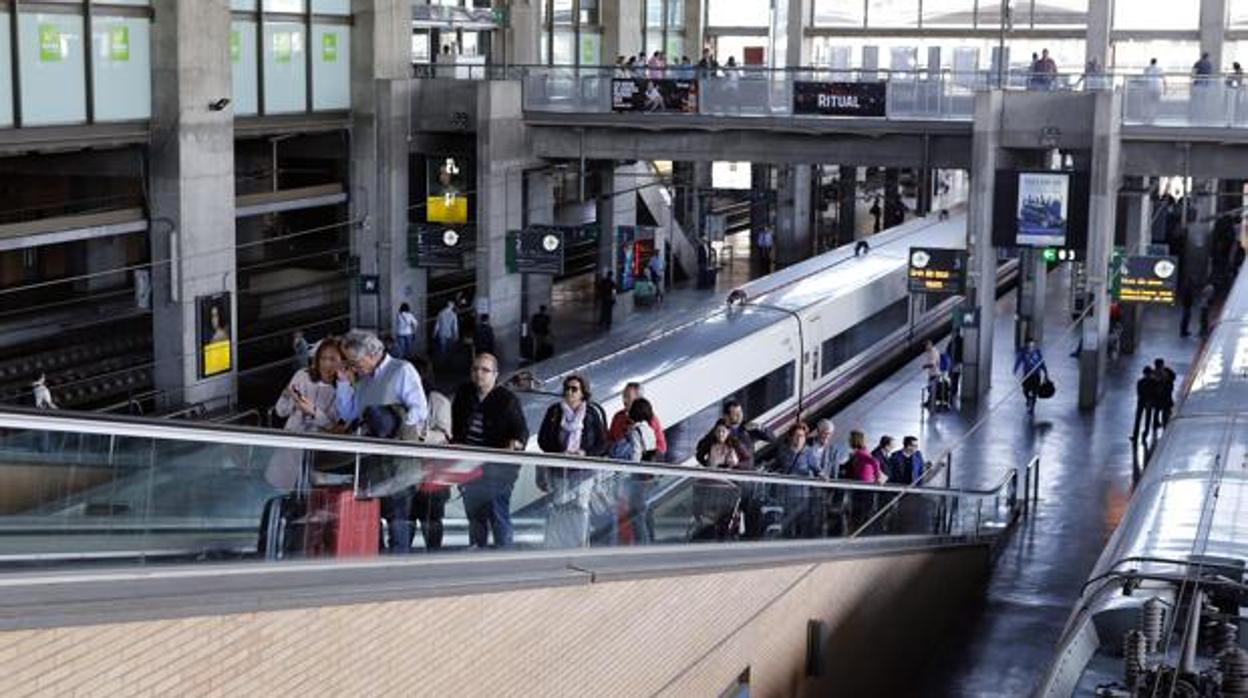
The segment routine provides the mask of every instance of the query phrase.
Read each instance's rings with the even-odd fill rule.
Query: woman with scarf
[[[600,457],[605,454],[607,446],[605,413],[593,402],[588,381],[579,375],[569,375],[563,381],[563,398],[548,409],[542,421],[538,436],[539,447],[545,452],[579,456]],[[542,466],[537,473],[537,486],[549,495],[548,513],[545,534],[545,546],[550,548],[585,547],[589,542],[590,500],[596,480],[594,471]]]

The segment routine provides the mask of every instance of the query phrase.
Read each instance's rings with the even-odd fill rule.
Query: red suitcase
[[[319,487],[311,490],[308,505],[307,523],[305,530],[304,553],[309,557],[323,556],[350,557],[374,556],[378,554],[380,531],[380,502],[376,499],[357,499],[351,487]]]

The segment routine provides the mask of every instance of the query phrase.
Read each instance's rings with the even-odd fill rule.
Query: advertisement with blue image
[[[1017,246],[1060,247],[1065,245],[1067,236],[1069,196],[1069,175],[1065,173],[1049,173],[1025,172],[1019,174],[1019,184],[1017,214]]]

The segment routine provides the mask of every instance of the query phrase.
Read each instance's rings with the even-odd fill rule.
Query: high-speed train
[[[1248,271],[1243,271],[1233,287],[1221,315],[1192,368],[1176,412],[1149,461],[1123,518],[1099,559],[1064,630],[1055,659],[1037,693],[1046,696],[1248,696],[1248,619],[1242,610],[1248,603],[1248,431]]]
[[[956,298],[924,308],[906,290],[910,247],[962,248],[965,243],[965,215],[956,214],[944,219],[917,219],[871,238],[869,252],[855,256],[852,245],[817,256],[737,289],[741,302],[710,301],[676,325],[597,340],[526,369],[536,381],[520,395],[533,436],[529,449],[536,450],[536,433],[545,409],[556,400],[561,379],[572,371],[586,376],[608,416],[620,408],[624,384],[639,380],[665,425],[671,463],[692,463],[696,441],[710,429],[727,398],[739,400],[751,421],[779,432],[799,417],[809,418],[838,398],[868,386],[870,380],[911,355],[921,340],[945,330]],[[154,554],[148,547],[163,554],[238,554],[254,550],[261,509],[276,492],[265,483],[254,453],[240,455],[226,447],[213,457],[202,448],[162,453],[160,469],[150,469],[151,455],[125,448],[115,455],[110,445],[87,450],[110,453],[107,465],[73,459],[72,474],[84,482],[70,491],[60,486],[42,488],[56,495],[9,509],[15,516],[0,515],[0,563],[19,560],[37,544],[4,535],[16,526],[37,537],[40,522],[55,516],[59,526],[81,530],[88,551],[65,550],[66,555]],[[542,499],[532,472],[521,472],[512,501],[520,542],[539,543]],[[464,529],[460,502],[452,501],[447,510],[447,545],[455,545]],[[125,549],[113,551],[116,536],[88,537],[94,529],[117,532],[130,520],[143,535],[125,540]],[[150,529],[153,516],[163,523],[158,537]],[[234,464],[227,469],[215,464],[224,459]],[[997,281],[1009,275],[1007,264]]]

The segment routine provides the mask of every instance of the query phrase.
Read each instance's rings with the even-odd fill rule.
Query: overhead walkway
[[[128,693],[154,684],[172,692],[196,692],[202,667],[218,667],[216,683],[286,692],[285,679],[395,689],[403,681],[452,682],[487,693],[518,660],[485,650],[546,637],[550,646],[524,662],[526,686],[542,694],[575,686],[585,679],[567,668],[609,666],[621,683],[611,693],[684,695],[735,680],[748,666],[757,689],[768,693],[802,671],[809,634],[821,666],[808,680],[823,686],[888,685],[888,671],[849,650],[864,637],[886,642],[907,636],[935,638],[961,601],[975,597],[993,546],[1023,515],[1034,469],[1006,469],[996,487],[980,490],[825,482],[763,474],[458,448],[437,448],[375,440],[15,410],[0,413],[0,649],[0,694],[73,692],[71,684],[47,684],[49,676],[101,679],[90,690]],[[465,519],[458,487],[447,509],[447,538],[441,553],[343,559],[304,557],[294,545],[280,562],[263,562],[257,547],[266,502],[282,493],[267,483],[266,473],[292,462],[314,462],[318,481],[334,480],[365,501],[392,484],[396,467],[414,484],[495,478],[510,470],[525,484],[544,471],[583,491],[608,492],[618,502],[617,537],[581,550],[550,549],[546,521],[551,501],[513,499],[514,547],[466,554]],[[740,501],[751,496],[777,511],[761,540],[741,542]],[[128,637],[135,666],[149,667],[146,678],[108,674],[104,649],[120,634]],[[642,511],[626,507],[628,489],[639,484],[664,495],[648,499],[654,539],[641,546],[636,527]],[[818,507],[818,523],[800,535],[792,522]],[[418,637],[437,641],[426,656],[411,656]],[[52,635],[68,639],[75,652],[53,651]],[[300,670],[273,671],[294,653]],[[325,522],[309,516],[302,535]],[[402,657],[405,661],[374,663],[380,656]],[[850,509],[832,516],[823,504]],[[916,625],[905,613],[926,617]]]

